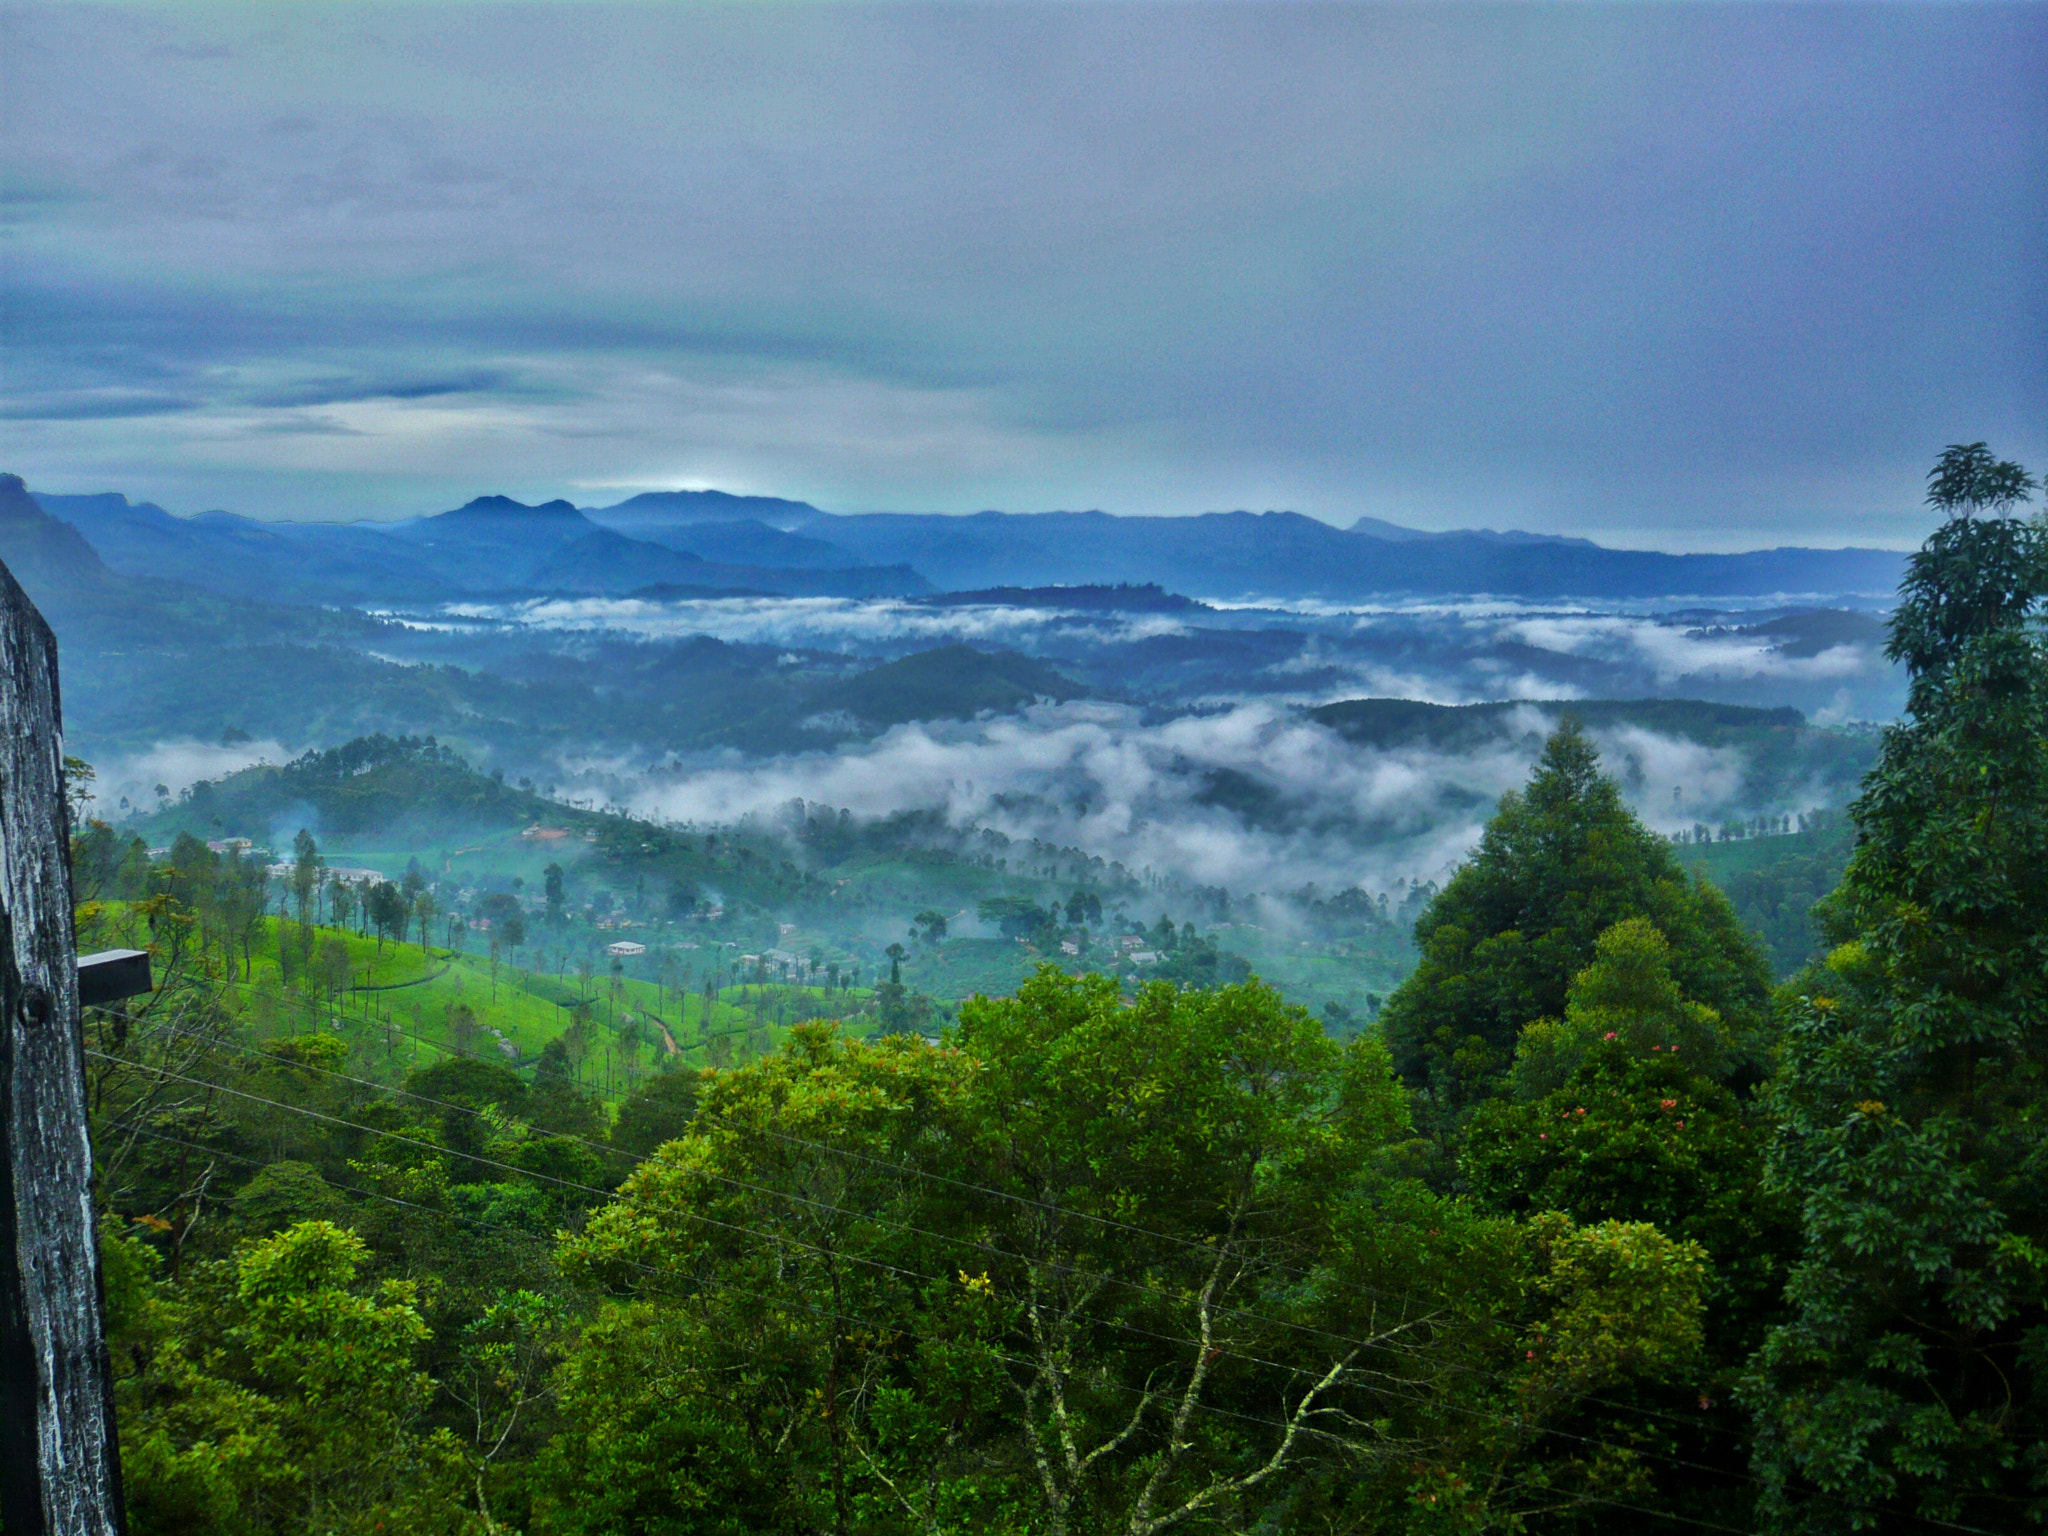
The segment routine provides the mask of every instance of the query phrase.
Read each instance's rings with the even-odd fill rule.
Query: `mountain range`
[[[1758,597],[1779,594],[1885,596],[1896,587],[1903,557],[1884,550],[1780,548],[1733,554],[1680,554],[1608,548],[1584,539],[1487,530],[1430,533],[1363,517],[1346,529],[1290,512],[1228,512],[1186,517],[1120,517],[1097,511],[975,514],[828,513],[804,502],[705,491],[647,493],[608,507],[582,508],[562,499],[531,505],[487,495],[447,512],[397,523],[265,522],[219,511],[184,518],[118,494],[38,496],[45,510],[78,530],[110,568],[128,575],[166,577],[242,597],[354,605],[431,602],[481,593],[552,592],[623,595],[650,586],[768,594],[868,597],[979,589],[1156,583],[1196,598],[1289,600],[1484,594],[1530,598]]]
[[[836,752],[909,723],[1016,714],[1037,700],[1078,701],[1062,718],[1089,731],[1135,729],[1257,700],[1286,711],[1369,694],[1396,699],[1315,717],[1357,741],[1498,734],[1506,704],[1443,712],[1416,699],[1682,699],[1827,712],[1825,719],[1884,719],[1897,708],[1898,682],[1882,657],[1883,623],[1864,606],[1684,604],[1646,615],[1591,601],[1556,610],[1432,603],[1250,609],[1188,595],[1275,588],[1316,595],[1406,572],[1449,584],[1454,565],[1536,586],[1559,570],[1628,587],[1663,569],[1675,580],[1884,591],[1897,559],[1877,552],[1783,552],[1735,557],[1649,557],[1533,534],[1335,528],[1282,514],[1124,520],[1097,513],[965,518],[835,517],[797,503],[696,493],[641,497],[608,509],[490,497],[397,525],[269,524],[220,513],[185,519],[117,495],[36,498],[17,476],[0,475],[0,555],[53,625],[62,651],[67,748],[106,767],[118,800],[238,749],[239,760],[372,734],[435,736],[479,760],[547,782],[615,764],[705,762]],[[895,595],[890,605],[732,601],[693,608],[664,600],[748,594]],[[507,601],[508,597],[637,593],[623,605]],[[1783,735],[1776,725],[1739,743],[1752,756]],[[1141,580],[1076,581],[1128,570]]]
[[[391,523],[266,522],[218,511],[180,518],[152,503],[106,494],[37,496],[43,509],[81,532],[110,568],[123,574],[170,578],[234,596],[347,605],[432,602],[485,593],[552,592],[619,594],[656,583],[790,595],[906,595],[929,590],[929,584],[910,569],[861,559],[743,517],[697,526],[693,534],[642,539],[595,519],[563,499],[530,506],[502,496],[482,496],[443,514]]]

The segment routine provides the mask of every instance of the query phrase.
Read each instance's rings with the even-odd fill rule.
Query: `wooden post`
[[[62,752],[56,644],[50,629],[5,566],[0,564],[0,1513],[7,1536],[120,1536],[125,1529],[104,1325],[104,1303],[94,1219]]]

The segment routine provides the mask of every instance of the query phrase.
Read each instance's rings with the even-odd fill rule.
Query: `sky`
[[[798,497],[833,511],[1094,508],[1145,515],[1285,507],[1344,524],[1363,514],[1421,527],[1512,526],[1670,549],[1919,541],[1923,474],[1942,444],[1971,438],[2048,469],[2048,6],[957,4],[37,6],[9,2],[0,23],[0,465],[45,491],[120,490],[184,513],[219,507],[263,517],[394,517],[441,510],[485,492],[598,505],[678,485]]]

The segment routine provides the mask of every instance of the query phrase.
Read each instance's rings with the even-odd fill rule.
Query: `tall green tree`
[[[1746,1471],[1746,1421],[1730,1392],[1767,1327],[1783,1318],[1781,1292],[1798,1244],[1797,1203],[1763,1184],[1771,1124],[1755,1095],[1735,1092],[1723,1079],[1730,1043],[1716,1013],[1687,999],[1671,975],[1671,947],[1647,920],[1634,917],[1602,934],[1594,962],[1573,979],[1563,1020],[1537,1020],[1523,1031],[1507,1095],[1475,1109],[1458,1152],[1466,1186],[1487,1209],[1524,1219],[1555,1210],[1583,1223],[1622,1220],[1653,1223],[1663,1234],[1700,1245],[1709,1269],[1701,1351],[1688,1372],[1660,1382],[1634,1383],[1581,1410],[1570,1432],[1619,1443],[1653,1436],[1665,1461],[1647,1460],[1637,1504],[1741,1528],[1753,1512]]]
[[[1700,1242],[1716,1265],[1716,1341],[1723,1366],[1739,1364],[1760,1339],[1763,1320],[1775,1304],[1794,1233],[1789,1202],[1761,1188],[1769,1124],[1753,1102],[1730,1090],[1722,1080],[1730,1042],[1718,1014],[1686,999],[1672,975],[1673,949],[1645,918],[1616,924],[1598,942],[1595,959],[1572,983],[1563,1020],[1539,1020],[1525,1028],[1509,1080],[1511,1095],[1482,1104],[1471,1119],[1460,1152],[1468,1185],[1483,1202],[1512,1215],[1559,1210],[1582,1222],[1621,1218],[1653,1222],[1667,1234]]]
[[[1644,917],[1670,942],[1672,976],[1687,998],[1712,1009],[1729,1032],[1733,1052],[1752,1052],[1768,1016],[1769,971],[1762,955],[1717,889],[1683,871],[1665,840],[1645,828],[1626,806],[1614,781],[1600,771],[1596,748],[1569,719],[1549,740],[1527,789],[1505,795],[1477,850],[1429,905],[1415,927],[1421,962],[1381,1010],[1381,1026],[1398,1071],[1419,1094],[1424,1123],[1448,1130],[1478,1101],[1500,1092],[1523,1028],[1538,1019],[1564,1017],[1571,980],[1594,960],[1598,938],[1619,921]]]
[[[1771,1167],[1777,1185],[1801,1201],[1804,1248],[1787,1291],[1796,1315],[1768,1337],[1747,1384],[1773,1528],[1804,1533],[1900,1523],[1894,1509],[1983,1529],[2022,1530],[2048,1523],[2048,651],[2038,621],[2048,585],[2042,529],[2005,514],[2031,489],[2031,477],[1971,444],[1950,448],[1931,477],[1930,503],[1951,515],[1911,560],[1892,625],[1891,654],[1910,669],[1909,705],[1853,808],[1860,841],[1827,915],[1838,949],[1796,981],[1774,1100],[1782,1125]]]
[[[971,1001],[945,1049],[899,1038],[850,1042],[826,1024],[800,1025],[780,1053],[705,1079],[700,1112],[561,1248],[567,1275],[611,1290],[558,1377],[564,1428],[539,1470],[534,1528],[547,1532],[1033,1533],[1511,1529],[1533,1509],[1566,1510],[1632,1487],[1627,1461],[1547,1453],[1541,1435],[1587,1394],[1634,1377],[1683,1371],[1699,1348],[1703,1253],[1640,1222],[1577,1223],[1555,1212],[1519,1224],[1430,1193],[1397,1171],[1408,1129],[1403,1096],[1376,1042],[1338,1048],[1308,1015],[1257,984],[1200,993],[1155,983],[1126,1001],[1110,978],[1064,976],[1048,966],[1009,999]]]

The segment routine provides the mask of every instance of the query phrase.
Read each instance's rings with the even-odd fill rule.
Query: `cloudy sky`
[[[1344,523],[1363,513],[1424,526],[1516,525],[1670,548],[1918,540],[1920,476],[1942,443],[1974,437],[2048,465],[2048,7],[1935,6],[667,5],[1,8],[0,465],[51,491],[120,489],[188,512],[218,506],[265,516],[390,516],[442,509],[483,491],[604,503],[643,488],[705,485],[807,498],[833,510],[1098,507],[1135,514],[1286,506]]]

